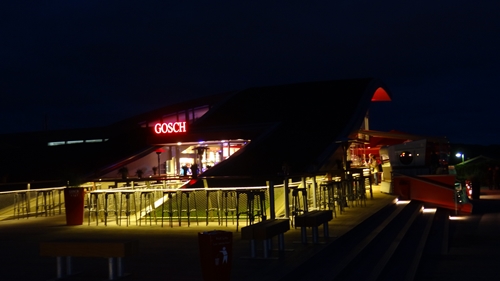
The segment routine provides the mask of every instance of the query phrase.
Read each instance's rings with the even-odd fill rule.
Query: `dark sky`
[[[360,1],[87,1],[5,1],[0,4],[0,133],[7,133],[42,130],[45,124],[51,129],[78,128],[104,125],[175,102],[199,96],[253,87],[312,81],[373,77],[383,80],[393,95],[393,102],[374,105],[371,111],[371,129],[388,131],[392,129],[418,134],[448,137],[452,143],[500,144],[500,107],[497,89],[500,71],[500,1]],[[333,109],[340,104],[331,104]]]

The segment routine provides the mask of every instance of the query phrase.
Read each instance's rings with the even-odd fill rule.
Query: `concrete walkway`
[[[499,280],[500,252],[500,190],[490,190],[482,187],[481,192],[480,199],[472,201],[473,206],[473,215],[459,217],[459,219],[450,221],[449,249],[447,253],[443,255],[425,255],[422,260],[420,269],[415,280],[451,280],[460,281]]]

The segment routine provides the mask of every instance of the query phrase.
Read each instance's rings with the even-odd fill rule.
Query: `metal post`
[[[27,212],[28,212],[27,216],[29,217],[30,211],[31,213],[30,206],[30,183],[27,183],[27,192],[26,196],[27,204]]]
[[[270,219],[274,219],[276,218],[275,209],[275,198],[274,189],[274,185],[273,181],[269,181],[268,183],[268,187],[270,206]]]
[[[313,176],[312,179],[313,179],[312,192],[313,208],[317,210],[318,209],[317,202],[317,190],[318,184],[317,186],[316,176]]]
[[[290,214],[289,199],[289,188],[288,177],[285,176],[284,183],[284,187],[285,211],[285,218],[290,218]]]
[[[303,212],[306,213],[307,213],[309,208],[308,205],[308,198],[306,182],[306,177],[302,177],[303,193],[302,191],[303,207]]]

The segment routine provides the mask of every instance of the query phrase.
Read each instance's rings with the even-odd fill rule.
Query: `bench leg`
[[[279,251],[282,252],[284,251],[284,234],[282,233],[281,232],[278,236],[278,243]]]
[[[59,279],[64,277],[63,258],[64,257],[56,257],[57,273],[57,278]]]
[[[66,256],[66,273],[67,275],[71,275],[73,274],[72,265],[72,257],[68,256],[67,258]]]
[[[117,260],[117,271],[118,277],[122,277],[123,275],[124,270],[123,272],[123,270],[122,257],[118,257]]]
[[[325,222],[323,225],[324,238],[329,238],[329,235],[328,222]]]
[[[56,265],[57,267],[56,271],[57,279],[60,279],[66,277],[64,276],[69,276],[73,274],[72,269],[72,262],[71,257],[67,256],[67,257],[58,256],[60,257],[56,257]]]
[[[256,254],[255,247],[255,240],[251,239],[253,240],[250,240],[251,256],[253,258],[255,258]]]
[[[116,268],[121,269],[121,259],[118,259],[118,266],[116,266],[116,259],[118,258],[110,257],[108,259],[108,263],[109,269],[108,267],[109,273],[109,280],[115,280],[117,275],[116,272]]]
[[[263,242],[263,248],[264,258],[268,258],[269,254],[268,255],[269,251],[269,241],[268,239],[264,239]]]
[[[312,227],[312,233],[313,239],[313,243],[318,243],[318,227],[316,226],[314,227]]]
[[[307,234],[306,227],[301,227],[301,236],[302,242],[303,244],[307,244]]]
[[[116,273],[115,270],[115,258],[108,258],[108,263],[109,279],[107,280],[115,280]]]

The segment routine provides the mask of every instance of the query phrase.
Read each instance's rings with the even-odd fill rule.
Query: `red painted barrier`
[[[65,208],[67,225],[82,225],[84,217],[84,208],[85,188],[76,187],[74,188],[65,188],[64,191]]]
[[[455,203],[455,199],[456,193],[454,185],[455,181],[455,175],[432,175],[408,176],[403,175],[399,176],[394,176],[392,180],[394,185],[394,195],[397,195],[400,200],[416,200],[429,203],[441,207],[455,210],[455,208],[462,212],[471,213],[472,211],[472,204],[468,203],[458,204]]]

